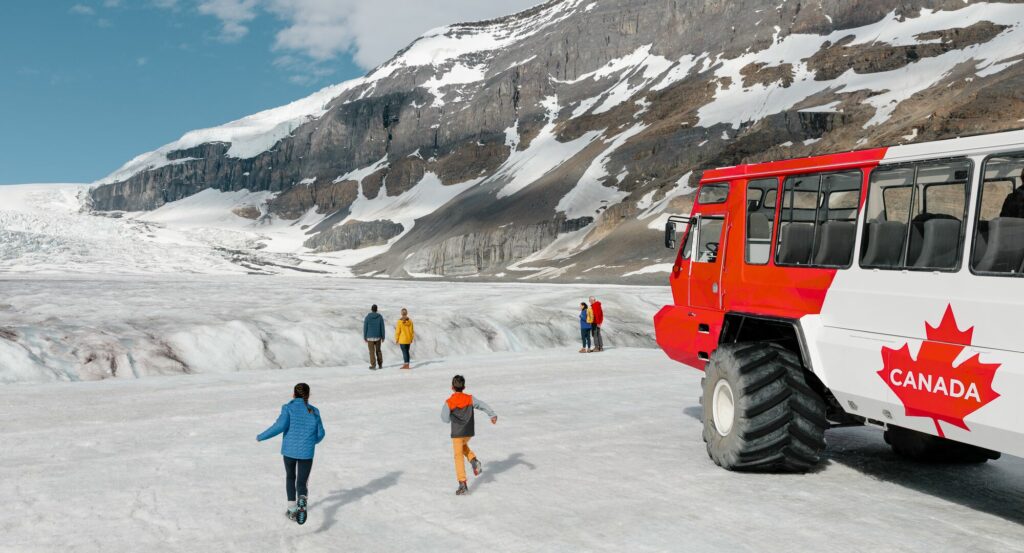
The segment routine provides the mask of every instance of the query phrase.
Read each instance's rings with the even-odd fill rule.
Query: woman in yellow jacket
[[[403,356],[404,363],[401,369],[410,369],[410,348],[414,338],[414,326],[412,321],[408,316],[408,312],[406,308],[402,308],[401,312],[401,316],[397,323],[395,333],[396,343],[400,346]]]

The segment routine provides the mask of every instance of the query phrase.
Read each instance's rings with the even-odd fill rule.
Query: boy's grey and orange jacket
[[[487,413],[489,417],[497,417],[496,413],[484,402],[464,393],[458,392],[450,396],[443,406],[441,416],[442,421],[451,423],[451,438],[473,437],[475,433],[474,416],[474,409],[479,409]]]

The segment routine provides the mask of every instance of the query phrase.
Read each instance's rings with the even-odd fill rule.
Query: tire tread
[[[701,399],[705,419],[703,436],[709,455],[715,463],[729,470],[767,472],[806,472],[818,463],[825,445],[824,431],[828,427],[824,402],[807,383],[804,369],[795,354],[774,343],[756,342],[722,345],[713,354],[701,382],[704,392]],[[714,385],[722,378],[728,378],[734,391],[736,410],[732,433],[724,437],[719,434],[710,415]]]

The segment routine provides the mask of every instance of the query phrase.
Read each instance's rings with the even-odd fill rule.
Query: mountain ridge
[[[458,24],[431,30],[366,76],[330,87],[291,104],[217,127],[228,135],[261,122],[270,130],[252,140],[201,142],[212,134],[196,131],[155,152],[166,157],[163,165],[130,162],[91,189],[91,202],[96,211],[146,211],[209,189],[271,192],[252,227],[256,235],[260,217],[299,223],[304,251],[357,253],[353,273],[400,277],[414,274],[458,278],[580,279],[657,281],[671,253],[661,249],[656,231],[666,213],[687,211],[702,168],[1019,128],[1024,117],[1022,74],[1024,7],[1014,3],[904,2],[882,0],[783,2],[773,9],[758,1],[555,0],[520,13],[484,22]],[[275,117],[318,105],[318,109],[283,121]]]

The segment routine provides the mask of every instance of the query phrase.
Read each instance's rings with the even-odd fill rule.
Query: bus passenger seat
[[[748,237],[752,239],[756,239],[771,240],[771,222],[766,214],[759,212],[751,212],[748,217]]]
[[[910,266],[917,268],[952,269],[957,266],[957,255],[960,238],[961,223],[958,219],[934,218],[923,222],[923,235],[920,253]]]
[[[827,221],[821,225],[821,233],[814,259],[814,265],[844,267],[850,264],[852,254],[854,246],[856,230],[856,223],[847,221]]]
[[[893,267],[899,264],[903,249],[903,245],[906,233],[906,225],[897,221],[883,221],[879,220],[867,223],[868,232],[866,249],[861,264],[867,267]]]
[[[780,230],[780,242],[777,263],[782,264],[809,264],[814,235],[814,223],[798,222],[792,222],[783,225]]]
[[[1002,272],[1007,273],[1019,271],[1024,263],[1024,218],[998,217],[989,222],[989,235],[985,252],[976,267],[976,271],[991,272]]]
[[[989,221],[982,220],[977,222],[977,229],[974,237],[974,241],[972,257],[972,267],[977,268],[980,262],[984,257],[987,247],[989,231]]]

